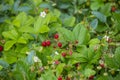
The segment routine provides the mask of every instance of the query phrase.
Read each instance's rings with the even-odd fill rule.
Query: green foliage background
[[[63,76],[63,80],[67,80],[67,77],[69,77],[73,80],[89,80],[90,76],[94,75],[94,80],[119,80],[120,70],[120,12],[120,0],[1,0],[0,3],[0,44],[5,48],[0,54],[0,80],[57,80],[58,76]],[[51,46],[47,47],[41,46],[41,43],[46,40],[51,40]],[[105,66],[101,69],[97,69],[100,67],[99,59],[103,61]],[[54,34],[59,33],[59,39],[57,40],[54,39]],[[57,47],[57,42],[62,42],[62,48],[61,48]],[[39,58],[39,62],[34,62],[34,56],[37,56]],[[45,18],[41,17],[40,14],[42,12],[46,12]],[[68,56],[62,57],[61,52],[66,52]],[[60,63],[57,65],[54,63],[57,59]],[[113,6],[116,8],[114,12],[111,10]],[[109,40],[106,41],[105,36],[109,36]],[[78,40],[78,44],[74,43]],[[54,54],[58,51],[58,55]],[[72,50],[72,55],[69,54]],[[76,63],[78,65],[76,68]]]

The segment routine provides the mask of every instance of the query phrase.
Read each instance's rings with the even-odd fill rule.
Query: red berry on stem
[[[78,63],[76,63],[75,66],[77,67],[81,64]]]
[[[67,77],[66,80],[71,80],[70,77]]]
[[[4,51],[3,50],[3,46],[0,45],[0,52]]]
[[[46,41],[43,41],[42,44],[43,47],[46,47],[47,45]]]
[[[92,76],[89,77],[89,80],[93,80],[94,78],[93,74]]]
[[[47,46],[50,46],[51,45],[51,41],[49,40],[47,40],[46,43]]]
[[[54,36],[55,39],[58,39],[59,37],[60,36],[56,33]]]
[[[104,68],[104,64],[100,64],[101,67]]]
[[[62,48],[60,47],[62,47],[62,43],[60,42],[58,42],[58,47]]]
[[[59,75],[58,80],[62,80],[62,76],[60,76]]]
[[[57,59],[55,62],[56,66],[57,65],[60,63]]]
[[[75,44],[78,44],[78,40],[77,41],[76,39]]]
[[[73,54],[72,50],[70,50],[69,53],[71,56]]]
[[[115,12],[116,11],[116,7],[114,6],[112,6],[111,9],[112,12]]]
[[[66,57],[67,54],[64,52],[62,54],[63,57]]]

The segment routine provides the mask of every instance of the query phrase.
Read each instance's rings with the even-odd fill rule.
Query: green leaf
[[[42,1],[43,0],[32,0],[37,7]]]
[[[119,66],[120,69],[120,47],[117,47],[115,51],[114,59]]]
[[[92,11],[92,14],[97,17],[100,21],[105,23],[106,21],[106,16],[101,13],[96,11]]]
[[[19,35],[17,31],[14,29],[10,31],[6,31],[1,34],[5,37],[5,38],[10,39],[16,40]]]
[[[89,42],[90,45],[99,44],[100,42],[101,41],[97,38],[93,38],[95,39],[91,39]]]
[[[0,72],[3,68],[0,64]]]
[[[50,29],[49,28],[47,25],[42,25],[39,30],[40,34],[41,33],[49,32]]]
[[[96,29],[98,25],[98,19],[96,19],[92,20],[92,22],[90,24],[93,29]]]
[[[71,16],[66,18],[65,18],[63,23],[66,27],[67,26],[73,27],[75,22],[75,17]]]
[[[28,64],[32,65],[34,63],[33,58],[35,56],[35,52],[34,51],[30,51],[26,59]]]
[[[12,54],[14,53],[8,53],[3,57],[3,61],[4,59],[7,63],[11,64],[16,62],[17,60],[17,58],[14,54],[16,53]]]
[[[101,6],[105,5],[104,4],[102,0],[92,0],[90,7],[92,10],[98,10]]]
[[[89,69],[85,69],[84,73],[85,77],[90,77],[91,75],[95,75],[96,72],[94,70],[87,68]]]
[[[58,77],[60,74],[61,74],[65,65],[65,63],[62,63],[58,65],[56,69],[56,72],[58,73],[56,73]]]
[[[40,78],[40,80],[57,80],[56,76],[54,74],[51,70],[47,70],[46,72],[45,70],[45,74],[42,74]]]
[[[17,43],[19,43],[26,44],[27,42],[25,38],[21,36],[17,41]]]
[[[84,25],[80,24],[77,24],[73,30],[73,33],[76,41],[77,39],[79,43],[78,42],[79,46],[81,44],[85,44],[89,41],[90,37],[90,35]]]
[[[19,30],[21,32],[25,32],[34,33],[34,28],[29,26],[23,26],[25,27],[20,27]]]
[[[105,62],[107,65],[108,66],[111,68],[118,69],[119,67],[118,63],[117,63],[115,58],[112,58],[107,55],[103,56],[105,57]]]
[[[27,20],[27,16],[26,13],[22,12],[21,13],[20,12],[14,20],[13,20],[12,24],[16,26],[17,27],[23,26]]]
[[[106,16],[110,16],[111,14],[110,10],[111,12],[111,3],[106,3],[103,7],[102,5],[100,12],[104,14]]]
[[[40,16],[36,19],[38,20],[34,23],[34,29],[35,33],[39,33],[41,26],[42,28],[44,24],[44,27],[46,25],[47,26],[50,21],[51,15],[52,14],[47,14],[45,18],[44,18]],[[47,29],[48,31],[48,28]],[[42,32],[42,31],[41,30],[41,32]],[[43,30],[43,32],[44,32],[44,31]]]
[[[120,22],[119,17],[120,19],[120,14],[118,13],[114,13],[113,16],[115,20],[115,26],[120,32],[120,28],[119,25],[120,27]]]
[[[0,60],[0,65],[4,68],[10,67],[8,66],[10,65],[6,62],[2,60]]]
[[[34,39],[32,35],[28,33],[24,33],[22,36],[27,40],[33,40]]]
[[[105,31],[109,28],[107,26],[103,25],[99,24],[101,25],[98,25],[97,29],[96,27],[96,31],[101,32]]]
[[[58,17],[62,14],[61,13],[59,10],[55,9],[54,10],[54,14],[57,18]]]
[[[7,41],[4,46],[4,50],[6,51],[10,49],[16,42],[17,41]]]
[[[74,36],[72,32],[72,31],[69,30],[65,28],[60,28],[59,27],[58,32],[60,32],[61,35],[62,33],[62,37],[63,35],[64,40],[68,41],[72,42],[70,41],[74,41]]]

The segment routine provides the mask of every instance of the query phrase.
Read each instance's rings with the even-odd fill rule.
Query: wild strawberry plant
[[[95,0],[91,1],[83,0],[76,0],[72,2],[71,0],[60,0],[62,1],[56,0],[57,1],[51,0],[52,1],[32,0],[31,1],[27,0],[24,4],[22,0],[21,3],[25,5],[23,5],[18,1],[9,0],[8,3],[3,0],[1,6],[6,7],[4,6],[9,5],[11,9],[7,8],[0,10],[4,13],[10,10],[11,17],[6,13],[9,18],[6,19],[4,14],[1,15],[5,17],[1,18],[0,41],[0,79],[3,80],[119,80],[120,70],[119,71],[120,65],[119,59],[120,55],[120,43],[119,45],[120,37],[119,32],[120,30],[119,25],[120,19],[119,21],[120,14],[119,5],[119,1],[114,1],[113,0],[114,4],[110,1]],[[29,6],[30,3],[32,7]]]

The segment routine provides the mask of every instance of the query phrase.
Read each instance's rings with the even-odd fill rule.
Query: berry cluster
[[[60,36],[56,33],[54,36],[54,39],[57,40],[57,45],[60,49],[62,47],[62,43],[58,41],[59,37]],[[51,41],[50,40],[46,40],[44,41],[40,44],[44,47],[50,46],[51,45]],[[56,48],[55,45],[54,48]]]
[[[3,46],[0,45],[0,52],[4,51],[3,50]]]
[[[43,41],[41,45],[44,47],[49,46],[51,45],[51,41],[49,40],[45,40],[47,41]]]

